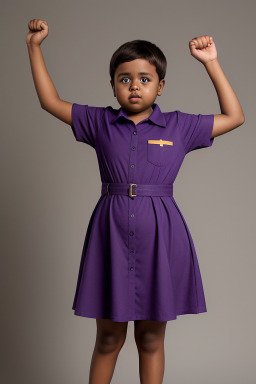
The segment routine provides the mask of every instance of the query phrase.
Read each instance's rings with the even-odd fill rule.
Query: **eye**
[[[148,80],[145,82],[144,80],[143,83],[151,82],[149,81],[151,80],[146,77],[143,77],[140,79],[144,79]],[[121,81],[122,83],[126,83],[128,82],[123,80],[125,80],[129,79],[128,80],[130,79],[126,77],[127,78],[122,78]]]
[[[123,80],[127,79],[129,78],[124,78],[120,80],[122,81],[121,82],[123,82]],[[124,83],[126,83],[125,81]]]
[[[141,79],[146,79],[148,83],[150,80],[148,78],[144,77]]]

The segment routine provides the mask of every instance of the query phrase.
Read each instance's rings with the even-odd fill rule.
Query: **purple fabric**
[[[74,315],[92,318],[106,318],[120,322],[136,320],[150,320],[165,321],[177,319],[177,315],[207,312],[201,275],[194,245],[190,232],[183,216],[173,196],[138,196],[133,199],[124,195],[101,195],[92,213],[85,236],[73,305]],[[179,111],[162,112],[156,103],[152,104],[153,111],[151,115],[136,125],[128,117],[122,108],[114,109],[110,106],[106,107],[95,107],[73,103],[72,109],[72,129],[77,141],[86,143],[95,149],[98,159],[101,181],[107,183],[169,184],[174,182],[186,154],[196,149],[212,146],[214,140],[211,136],[215,115],[190,114]],[[173,145],[158,145],[147,140],[170,140]]]

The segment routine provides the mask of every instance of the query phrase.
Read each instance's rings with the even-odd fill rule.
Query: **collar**
[[[153,107],[153,111],[151,114],[148,118],[150,120],[155,124],[160,126],[162,127],[166,127],[166,122],[164,116],[159,107],[158,104],[154,103],[153,102],[152,109]],[[123,109],[124,108],[120,107],[116,116],[111,121],[112,124],[122,116],[125,118],[130,120],[126,113]]]

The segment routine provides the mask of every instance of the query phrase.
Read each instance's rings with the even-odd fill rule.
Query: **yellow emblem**
[[[161,139],[159,140],[148,140],[148,143],[151,144],[158,144],[163,147],[163,145],[173,145],[173,142],[171,141],[161,140]]]

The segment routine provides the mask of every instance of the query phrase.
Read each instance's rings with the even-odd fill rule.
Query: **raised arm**
[[[242,108],[236,95],[221,67],[218,61],[216,47],[211,36],[206,35],[194,38],[189,42],[189,46],[192,57],[193,56],[204,65],[211,79],[217,93],[221,110],[221,114],[214,115],[214,121],[212,133],[212,138],[228,132],[242,125],[245,121],[245,117]]]
[[[40,45],[44,39],[48,36],[49,28],[46,21],[39,19],[32,19],[28,24],[29,31],[26,37],[26,42],[28,49],[32,74],[37,94],[42,108],[64,122],[70,125],[72,124],[72,119],[71,115],[72,103],[61,100],[53,83],[47,71]]]

